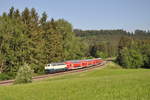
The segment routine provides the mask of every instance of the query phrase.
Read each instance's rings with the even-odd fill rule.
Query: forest
[[[112,57],[116,57],[116,62],[122,66],[124,68],[150,68],[150,31],[136,30],[134,31],[136,32],[129,32],[122,30],[84,30],[86,31],[76,29],[76,30],[73,31],[76,33],[76,36],[80,37],[82,41],[89,44],[88,47],[89,47],[87,56],[97,57],[106,58]]]
[[[134,32],[128,32],[124,30],[86,30],[74,29],[71,23],[63,19],[59,19],[55,20],[54,18],[49,19],[47,14],[44,11],[41,16],[37,13],[36,9],[32,8],[33,9],[25,8],[22,12],[12,6],[7,13],[3,12],[0,17],[0,73],[4,73],[10,76],[15,76],[19,68],[25,64],[28,64],[34,71],[34,73],[44,73],[44,65],[53,62],[62,62],[68,60],[78,59],[95,58],[99,57],[102,58],[116,57],[116,62],[121,65],[125,68],[139,68],[143,67],[150,68],[150,31],[137,30]]]
[[[86,47],[84,43],[79,38],[75,36],[72,25],[67,21],[63,19],[54,20],[53,18],[49,20],[48,19],[48,15],[44,11],[40,17],[34,8],[30,9],[26,8],[21,12],[17,9],[14,9],[14,7],[11,7],[9,12],[8,13],[4,12],[0,17],[0,72],[3,73],[9,73],[14,74],[18,71],[19,67],[23,65],[25,63],[29,64],[36,74],[37,73],[43,73],[45,64],[47,64],[53,62],[60,62],[71,59],[79,59],[84,56],[84,48]]]

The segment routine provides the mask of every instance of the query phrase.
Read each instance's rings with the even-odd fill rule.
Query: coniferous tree
[[[20,14],[19,9],[16,9],[15,13],[14,11],[14,16],[17,20],[18,19],[20,18]]]
[[[31,20],[30,19],[30,12],[28,8],[25,8],[23,12],[22,13],[22,20],[26,25],[30,25],[29,24]]]
[[[43,14],[42,12],[42,18],[41,16],[40,22],[42,25],[46,23],[48,15],[47,17],[47,15],[45,11]]]
[[[9,11],[8,16],[12,18],[14,15],[14,7],[11,7]]]
[[[150,67],[150,38],[150,31],[143,31],[139,30],[135,31],[135,34],[131,33],[121,30],[89,30],[85,31],[79,30],[73,30],[72,26],[67,20],[61,19],[56,20],[52,19],[51,21],[47,20],[48,17],[45,11],[40,18],[38,14],[34,8],[30,9],[26,8],[21,12],[17,9],[15,10],[13,6],[8,13],[4,12],[0,17],[0,72],[4,73],[16,73],[20,66],[22,66],[24,62],[28,63],[36,73],[40,73],[44,71],[44,65],[48,63],[54,62],[58,62],[73,59],[81,59],[85,57],[105,57],[103,58],[117,56],[117,61],[126,68],[132,68],[145,67]]]

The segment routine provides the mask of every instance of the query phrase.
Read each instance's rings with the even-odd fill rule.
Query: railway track
[[[104,66],[108,61],[104,61],[103,63],[93,66],[80,69],[72,70],[61,72],[60,72],[49,74],[42,75],[38,76],[32,77],[33,81],[40,80],[50,77],[61,75],[72,73],[81,72],[90,70],[101,67],[102,69]],[[3,81],[0,81],[0,85],[12,85],[13,84],[15,80],[7,80]]]

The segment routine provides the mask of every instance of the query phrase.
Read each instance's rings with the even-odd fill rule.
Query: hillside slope
[[[112,63],[108,64],[106,68],[102,69],[97,69],[93,71],[87,71],[87,72],[71,74],[47,79],[43,81],[35,82],[34,82],[30,84],[14,85],[10,86],[0,86],[0,99],[3,100],[149,100],[150,96],[150,70],[148,69],[122,69],[118,67],[118,68],[113,66],[116,64]]]

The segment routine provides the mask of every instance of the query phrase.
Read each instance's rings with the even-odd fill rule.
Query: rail
[[[61,75],[68,74],[68,73],[72,73],[81,72],[93,69],[100,67],[101,67],[107,63],[107,61],[104,61],[103,63],[96,65],[92,66],[79,69],[71,70],[67,71],[57,72],[55,73],[42,75],[38,76],[32,77],[33,81],[38,80],[44,79],[50,77]],[[0,81],[0,85],[9,85],[13,84],[15,80],[7,80],[3,81]]]

